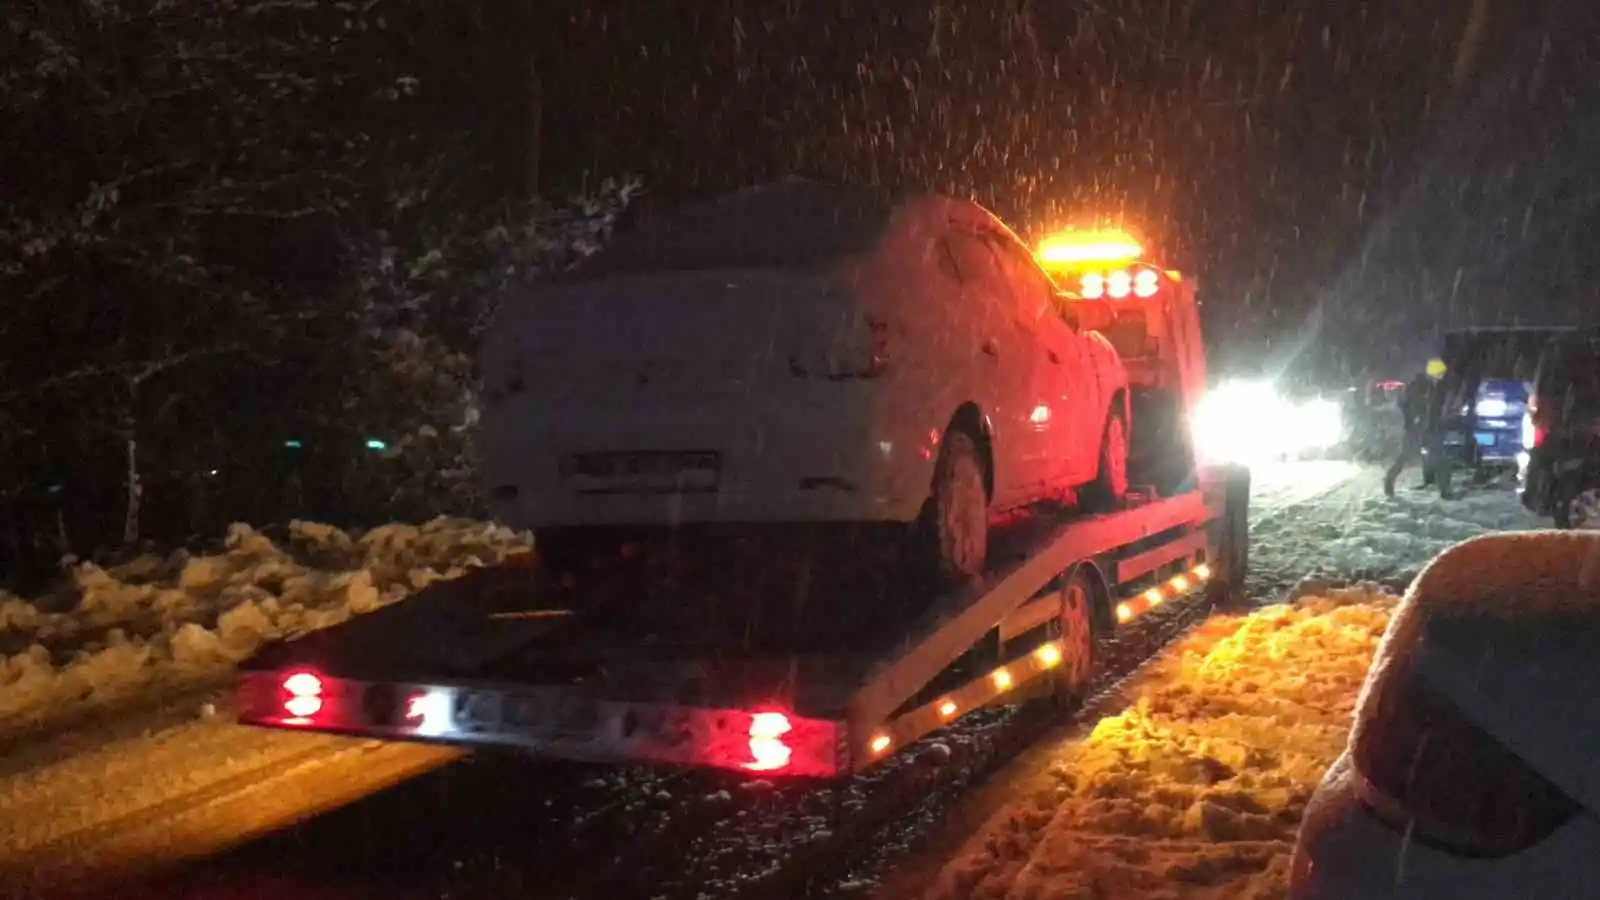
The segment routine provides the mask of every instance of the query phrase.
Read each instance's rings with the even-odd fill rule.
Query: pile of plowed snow
[[[192,555],[182,550],[166,557],[149,555],[109,568],[82,562],[71,571],[70,583],[57,593],[29,601],[0,593],[0,735],[40,726],[92,706],[108,706],[153,693],[198,686],[226,676],[233,666],[267,640],[327,627],[394,602],[435,580],[457,577],[473,567],[492,565],[531,548],[531,537],[483,522],[442,518],[420,525],[387,525],[356,535],[316,523],[294,522],[282,546],[245,524],[232,525],[219,555]]]
[[[1216,617],[1153,664],[1136,684],[1137,698],[1125,712],[1102,720],[1087,737],[1066,746],[1046,778],[1000,813],[941,874],[937,896],[955,898],[1267,898],[1284,896],[1293,841],[1306,804],[1325,771],[1344,748],[1355,700],[1397,598],[1372,584],[1260,609],[1243,617]]]

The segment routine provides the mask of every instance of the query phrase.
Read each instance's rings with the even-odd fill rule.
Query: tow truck
[[[551,585],[533,556],[430,586],[402,602],[329,628],[266,646],[241,666],[236,695],[239,721],[247,725],[476,748],[500,745],[553,759],[727,769],[770,776],[833,778],[867,769],[974,710],[1042,694],[1075,703],[1091,682],[1094,639],[1167,604],[1225,602],[1238,596],[1248,564],[1248,469],[1197,467],[1185,417],[1204,389],[1206,371],[1192,279],[1148,260],[1136,239],[1120,232],[1063,232],[1041,243],[1035,256],[1056,281],[1080,328],[1098,330],[1117,348],[1129,371],[1134,418],[1128,492],[1112,513],[1045,515],[1009,530],[984,575],[932,596],[916,596],[914,579],[866,601],[848,590],[811,593],[810,605],[787,614],[751,613],[729,625],[711,604],[684,597],[670,603],[640,592],[665,590],[648,582]]]

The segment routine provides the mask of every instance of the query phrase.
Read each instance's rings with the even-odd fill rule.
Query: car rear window
[[[767,269],[804,268],[870,252],[881,237],[896,206],[893,196],[868,189],[795,181],[755,187],[651,216],[630,230],[619,231],[606,246],[574,267],[564,280],[583,280],[638,274],[717,269]]]

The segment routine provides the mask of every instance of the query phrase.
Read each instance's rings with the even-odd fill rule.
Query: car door
[[[1034,341],[1018,320],[1007,275],[988,237],[978,232],[954,228],[945,238],[963,281],[965,301],[974,309],[977,333],[971,335],[980,365],[972,371],[979,382],[971,387],[972,397],[979,402],[995,428],[993,448],[995,458],[996,504],[1011,505],[1033,498],[1046,479],[1043,435],[1032,427],[1031,417],[1036,407]]]
[[[1028,326],[1033,343],[1036,405],[1029,418],[1042,439],[1043,466],[1047,484],[1072,485],[1085,480],[1082,473],[1098,455],[1098,416],[1090,413],[1099,389],[1088,360],[1084,341],[1065,319],[1056,303],[1056,287],[1038,266],[1027,249],[1011,237],[997,234],[992,237],[1012,288],[1015,315]]]

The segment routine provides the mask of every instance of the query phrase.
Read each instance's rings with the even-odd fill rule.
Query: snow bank
[[[1068,746],[1033,792],[1012,802],[941,873],[935,897],[983,900],[1047,898],[1267,898],[1285,895],[1290,852],[1303,810],[1324,772],[1344,748],[1354,703],[1397,598],[1369,584],[1263,608],[1243,617],[1214,617],[1199,632],[1163,656],[1136,684],[1137,698],[1123,714],[1106,718],[1087,737]]]
[[[72,569],[70,583],[58,593],[28,601],[0,593],[0,735],[40,726],[92,706],[109,706],[148,694],[207,683],[222,676],[265,641],[330,626],[396,601],[435,580],[457,577],[472,567],[489,565],[531,548],[531,538],[488,523],[442,518],[420,525],[387,525],[356,536],[316,523],[293,522],[283,546],[245,524],[232,525],[219,555],[194,555],[181,551],[165,557],[147,555],[108,569],[84,562]]]

